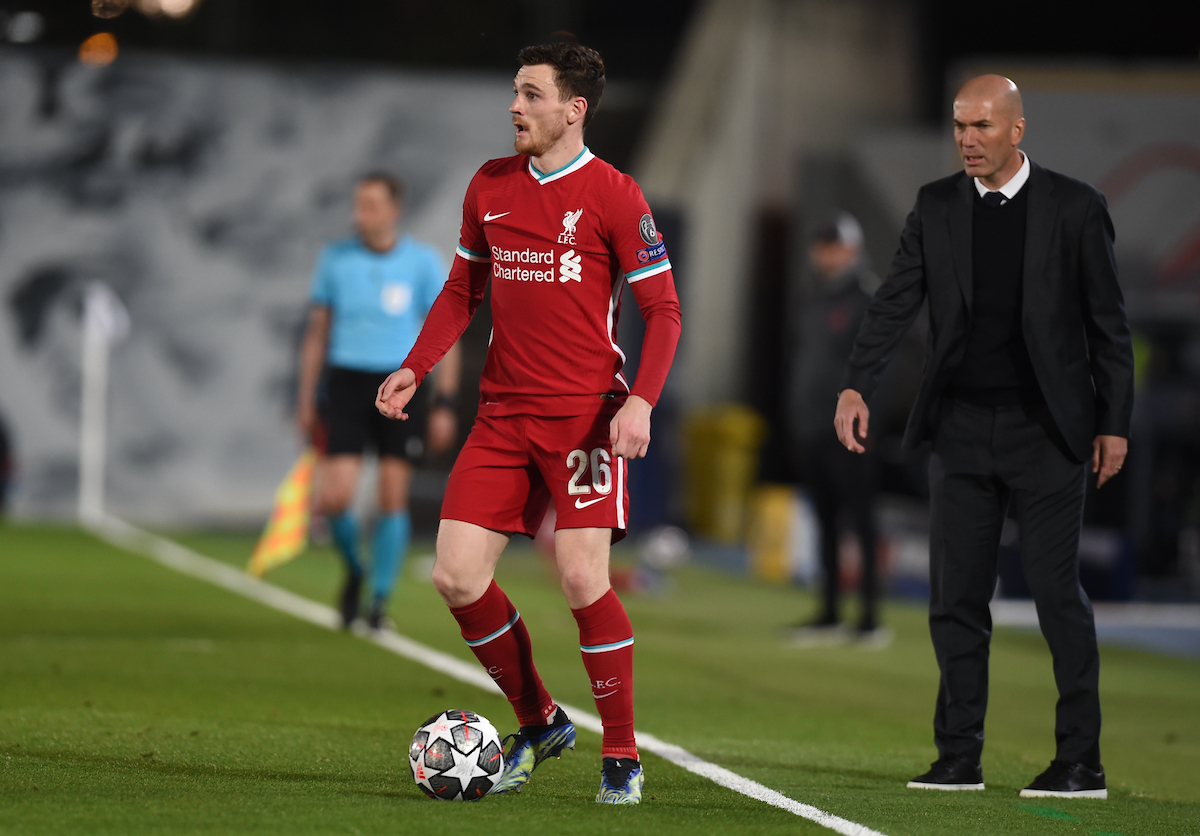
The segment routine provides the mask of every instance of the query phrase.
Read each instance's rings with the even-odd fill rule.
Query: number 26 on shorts
[[[613,486],[610,454],[605,448],[594,448],[590,454],[581,449],[572,450],[566,458],[566,466],[575,471],[568,483],[568,494],[572,496],[590,494],[593,490],[602,495],[610,494]],[[590,467],[591,473],[590,486],[587,482],[587,473]]]

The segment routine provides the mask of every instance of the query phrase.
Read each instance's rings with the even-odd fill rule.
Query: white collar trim
[[[530,174],[541,186],[566,176],[580,169],[594,158],[594,154],[585,146],[580,154],[573,160],[565,166],[547,174],[540,173],[534,165],[531,157],[528,163],[528,170]]]
[[[999,191],[1007,201],[1013,199],[1028,180],[1031,169],[1029,158],[1024,152],[1018,151],[1022,155],[1023,161],[1022,165],[1016,174],[998,190],[988,189],[977,177],[973,178],[975,186],[981,198],[991,191]]]

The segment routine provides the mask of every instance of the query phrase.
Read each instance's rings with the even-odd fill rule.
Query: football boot
[[[489,794],[498,794],[520,790],[530,779],[534,770],[546,759],[552,757],[560,758],[564,749],[575,749],[576,730],[563,709],[558,706],[554,722],[548,725],[521,727],[518,732],[505,738],[504,743],[513,741],[506,755],[501,773]]]
[[[602,764],[600,789],[596,797],[597,803],[620,805],[635,805],[640,803],[644,781],[644,772],[639,761],[631,758],[604,758]]]

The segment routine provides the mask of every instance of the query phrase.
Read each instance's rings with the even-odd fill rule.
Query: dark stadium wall
[[[410,184],[407,230],[436,244],[448,261],[457,239],[464,187],[482,160],[511,153],[507,76],[444,75],[266,66],[128,53],[110,67],[86,67],[67,52],[0,49],[0,339],[0,367],[6,418],[19,445],[20,474],[11,499],[14,515],[39,517],[71,514],[77,487],[81,294],[90,281],[110,284],[129,311],[133,330],[114,350],[110,364],[108,507],[138,521],[157,524],[261,523],[276,485],[300,449],[292,418],[297,330],[304,317],[313,262],[322,243],[351,233],[350,192],[358,174],[377,167],[397,170]]]

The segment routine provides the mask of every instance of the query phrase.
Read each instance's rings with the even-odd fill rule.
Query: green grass
[[[713,785],[653,756],[647,756],[647,801],[635,809],[598,808],[592,801],[598,781],[598,737],[581,731],[578,750],[542,768],[524,794],[462,805],[427,801],[412,784],[404,756],[409,738],[419,722],[443,707],[471,707],[512,732],[512,715],[503,699],[446,678],[346,634],[324,631],[65,528],[0,526],[0,833],[392,833],[396,832],[605,833],[829,833],[813,824]],[[984,793],[945,794],[910,791],[903,784],[932,760],[931,719],[937,674],[921,608],[894,604],[886,613],[897,639],[887,651],[788,648],[779,640],[780,626],[808,612],[811,601],[799,592],[692,568],[678,573],[676,589],[663,597],[625,596],[637,637],[638,726],[791,797],[890,834],[1200,834],[1200,663],[1103,647],[1104,758],[1109,777],[1110,801],[1041,803],[1019,799],[1016,792],[1053,756],[1053,683],[1045,643],[1034,633],[1000,630],[994,639]],[[500,579],[528,622],[544,680],[558,699],[591,708],[573,620],[541,561],[526,550],[516,550],[501,563]],[[391,609],[402,633],[465,659],[472,659],[431,586],[409,572]],[[269,576],[275,583],[321,601],[331,600],[340,575],[335,557],[320,547]],[[244,566],[253,538],[197,534],[177,539],[204,554]]]

